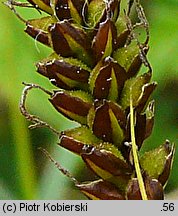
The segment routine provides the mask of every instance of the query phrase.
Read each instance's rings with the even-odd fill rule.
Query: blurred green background
[[[0,60],[0,199],[86,199],[73,186],[69,179],[59,173],[52,163],[38,150],[38,146],[45,147],[50,152],[55,159],[72,172],[74,176],[81,180],[86,180],[90,177],[88,173],[84,168],[84,164],[78,157],[67,151],[57,146],[58,138],[51,134],[48,129],[40,129],[28,130],[29,124],[19,112],[19,101],[23,87],[21,83],[24,81],[31,83],[37,83],[46,88],[51,89],[54,87],[46,79],[35,72],[35,63],[44,58],[50,54],[51,50],[35,42],[23,32],[24,26],[7,7],[2,4],[0,6],[0,51],[1,55]],[[149,59],[153,68],[153,78],[159,84],[153,96],[156,102],[156,110],[155,125],[153,134],[144,144],[143,150],[147,150],[160,145],[167,139],[175,143],[178,147],[178,43],[177,0],[158,0],[154,1],[142,1],[150,24],[150,29],[151,35],[150,44]],[[29,95],[28,106],[30,112],[39,116],[60,131],[75,126],[74,123],[67,120],[55,111],[48,101],[48,97],[43,93],[37,90],[33,90]],[[168,198],[178,199],[178,150],[176,150],[173,168],[170,178],[165,190]],[[19,12],[26,18],[39,17],[38,13],[30,9],[20,9]]]

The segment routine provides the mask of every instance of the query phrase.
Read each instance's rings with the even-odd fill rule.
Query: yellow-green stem
[[[143,179],[140,168],[138,156],[136,142],[135,138],[134,121],[134,113],[133,108],[132,93],[132,89],[131,87],[130,94],[130,119],[131,135],[132,148],[134,164],[136,172],[137,177],[140,190],[141,194],[143,200],[148,200],[145,188]]]

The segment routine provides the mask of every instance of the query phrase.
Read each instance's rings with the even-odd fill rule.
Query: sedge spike
[[[164,199],[164,187],[168,180],[172,166],[175,147],[168,141],[153,150],[146,152],[140,157],[139,153],[145,140],[151,135],[154,123],[154,101],[150,99],[152,94],[158,84],[152,80],[152,69],[147,57],[150,36],[148,21],[139,0],[130,0],[127,6],[120,0],[67,0],[63,1],[57,0],[28,0],[27,4],[9,0],[6,4],[26,26],[25,32],[34,39],[35,43],[39,42],[51,49],[51,55],[36,64],[37,72],[51,82],[55,86],[55,90],[49,91],[36,84],[26,84],[21,97],[20,106],[21,113],[34,124],[30,128],[41,127],[46,127],[59,137],[59,146],[68,150],[78,155],[89,169],[97,176],[97,180],[79,183],[66,169],[62,167],[43,149],[42,151],[56,166],[60,171],[74,182],[76,188],[90,199],[111,200],[153,200]],[[70,120],[79,123],[78,127],[59,132],[37,116],[31,115],[27,110],[25,104],[28,92],[33,88],[41,90],[48,95],[49,100],[41,99],[43,104],[50,102],[55,110]],[[42,17],[35,19],[25,20],[16,12],[16,7],[30,7],[39,11]],[[146,32],[144,42],[140,42],[137,32],[141,28]],[[135,10],[138,20],[136,24],[131,16],[131,10]],[[142,66],[148,70],[140,75],[139,71]]]

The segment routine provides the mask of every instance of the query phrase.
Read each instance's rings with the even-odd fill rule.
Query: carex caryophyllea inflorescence
[[[135,166],[132,146],[133,144],[131,129],[133,127],[139,161],[140,171],[142,176],[147,199],[164,199],[163,188],[169,176],[175,147],[167,141],[159,147],[140,156],[139,152],[145,139],[151,135],[154,122],[154,101],[149,99],[157,84],[151,81],[152,71],[146,56],[148,49],[148,42],[149,38],[148,25],[143,9],[138,0],[134,3],[140,23],[134,23],[130,17],[132,6],[131,2],[124,9],[121,0],[29,0],[28,3],[11,2],[12,10],[16,6],[32,7],[42,13],[45,17],[25,21],[26,27],[25,32],[38,41],[51,48],[52,54],[47,58],[37,63],[37,71],[51,81],[57,88],[51,95],[49,100],[56,110],[68,118],[79,123],[80,127],[61,132],[59,145],[79,155],[85,163],[98,177],[95,181],[79,183],[74,185],[90,199],[143,199]],[[146,38],[144,42],[139,42],[135,29],[142,28],[146,33]],[[145,65],[145,73],[138,74],[141,64]],[[134,112],[134,122],[131,126],[131,108]]]

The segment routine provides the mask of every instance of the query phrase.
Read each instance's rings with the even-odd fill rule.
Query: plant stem
[[[132,148],[134,164],[136,172],[137,177],[140,190],[141,194],[143,200],[148,200],[145,188],[143,179],[140,168],[139,161],[138,157],[137,148],[135,137],[134,122],[134,112],[133,108],[132,93],[132,89],[131,87],[130,94],[130,119],[131,135]]]

